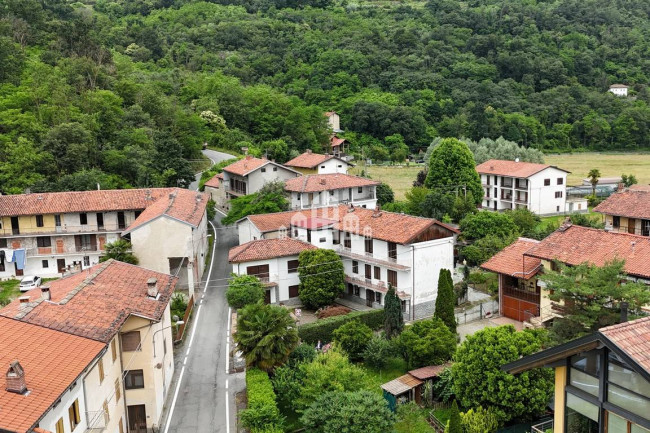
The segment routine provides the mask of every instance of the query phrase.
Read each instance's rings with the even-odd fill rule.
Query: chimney
[[[373,213],[372,217],[375,218],[380,217],[382,213],[381,211],[381,207],[378,203]]]
[[[325,178],[321,178],[320,180],[320,184],[323,185],[327,184],[326,183],[326,179]]]
[[[619,192],[622,192],[624,189],[624,184],[621,182],[620,181],[617,185],[617,190],[615,191]]]
[[[311,154],[312,152],[312,150],[311,149],[307,149],[306,152],[307,154]]]
[[[171,192],[173,193],[169,193],[169,199],[172,200],[174,199],[176,195],[175,192]]]
[[[42,285],[41,288],[42,299],[46,301],[52,300],[51,299],[50,286],[46,284],[47,285]]]
[[[566,217],[563,222],[557,230],[560,232],[564,232],[565,231],[570,227],[572,226],[571,220],[570,217]]]
[[[158,296],[157,279],[153,277],[152,277],[147,280],[147,295],[152,298],[156,298]]]
[[[25,309],[28,306],[30,298],[28,295],[23,296],[19,297],[19,308],[21,311]]]
[[[10,363],[10,366],[6,374],[6,389],[7,391],[19,394],[25,394],[27,390],[24,371],[18,360],[15,360]]]
[[[620,323],[624,323],[628,321],[628,308],[629,306],[628,302],[624,301],[620,303],[621,315],[620,319]]]

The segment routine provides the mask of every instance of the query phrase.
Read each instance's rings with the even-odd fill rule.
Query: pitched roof
[[[380,182],[365,178],[345,174],[338,173],[334,174],[323,174],[307,175],[287,180],[285,184],[285,190],[293,192],[315,192],[358,187],[371,186],[380,184]]]
[[[541,259],[526,256],[525,253],[540,242],[539,241],[525,238],[520,238],[499,252],[479,267],[486,270],[515,277],[528,279],[537,274],[541,266]]]
[[[320,164],[330,159],[334,158],[334,156],[315,153],[308,151],[292,159],[283,165],[290,167],[307,168],[315,168]]]
[[[406,374],[395,379],[382,385],[381,384],[381,388],[386,391],[393,395],[399,395],[412,389],[424,383],[424,382],[416,378],[409,374]]]
[[[541,164],[525,162],[518,162],[507,160],[500,160],[492,159],[476,166],[476,171],[481,174],[489,174],[522,178],[527,178],[545,169],[552,167],[563,171],[568,172],[557,167],[546,164]]]
[[[330,143],[331,147],[337,147],[343,144],[346,140],[343,138],[339,138],[335,136],[334,136],[330,139]]]
[[[234,263],[247,262],[296,255],[305,250],[311,250],[318,249],[314,245],[291,238],[278,238],[274,239],[266,239],[256,240],[231,248],[229,254],[229,262]]]
[[[416,378],[421,380],[425,380],[430,378],[439,376],[444,370],[452,365],[451,361],[441,365],[429,366],[424,367],[417,369],[409,371],[408,373]]]
[[[629,86],[624,84],[614,84],[610,85],[610,88],[629,88]]]
[[[147,189],[103,190],[21,194],[13,195],[0,195],[0,216],[12,216],[46,214],[54,214],[80,212],[101,212],[127,210],[143,210],[158,198],[172,192],[174,188],[153,188]]]
[[[318,217],[307,217],[309,218],[299,220],[299,221],[292,222],[292,226],[299,227],[307,229],[316,229],[331,226],[338,222],[336,220]]]
[[[457,229],[434,219],[420,217],[378,210],[367,209],[359,207],[351,207],[343,205],[329,207],[273,213],[269,214],[251,215],[246,218],[262,232],[269,232],[287,229],[292,225],[299,225],[300,221],[315,217],[335,220],[334,229],[361,235],[368,235],[374,238],[405,245],[431,227],[438,226],[455,233],[460,233]]]
[[[129,233],[161,216],[166,216],[171,218],[188,224],[194,227],[198,226],[206,212],[206,206],[209,198],[208,194],[179,188],[175,188],[168,195],[158,198],[153,204],[149,205],[127,229],[123,233]]]
[[[598,331],[602,334],[643,368],[650,373],[650,316],[623,323],[602,328]]]
[[[256,158],[249,155],[244,158],[237,161],[223,168],[223,171],[241,176],[245,176],[256,170],[261,168],[268,164],[272,164],[282,168],[289,171],[296,172],[292,169],[268,160],[264,158]],[[295,172],[299,175],[301,173]]]
[[[77,274],[50,282],[51,301],[43,301],[40,288],[34,289],[23,294],[30,297],[30,302],[21,305],[19,300],[15,300],[0,311],[0,315],[106,343],[111,340],[131,314],[157,321],[161,319],[176,284],[177,278],[140,267],[110,259]],[[159,295],[155,300],[147,296],[147,281],[151,278],[156,278]]]
[[[0,350],[0,373],[4,374],[12,361],[17,360],[23,368],[29,394],[21,395],[6,391],[4,385],[0,388],[0,431],[23,432],[31,431],[40,419],[106,346],[99,342],[11,319],[0,316],[0,338],[2,350]]]
[[[605,200],[596,206],[593,210],[600,213],[634,218],[650,219],[650,189],[645,189],[639,188],[637,189],[628,189],[612,194]]]
[[[220,187],[222,182],[224,178],[223,173],[218,173],[210,179],[204,183],[204,186],[218,188]]]
[[[531,257],[535,257],[547,260],[556,260],[569,265],[578,265],[586,262],[598,266],[602,266],[606,263],[615,260],[625,260],[625,272],[632,275],[650,279],[650,238],[641,236],[624,233],[612,232],[573,225],[561,227],[539,243],[528,250],[525,254]]]

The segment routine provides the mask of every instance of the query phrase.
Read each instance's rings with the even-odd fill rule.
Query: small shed
[[[441,365],[428,366],[413,370],[409,371],[408,373],[415,378],[421,380],[424,384],[435,381],[438,377],[444,370],[453,364],[449,362]],[[427,389],[422,385],[422,390],[423,392]],[[433,399],[433,394],[429,398]]]
[[[391,410],[395,412],[397,404],[399,404],[414,401],[419,405],[421,401],[422,387],[423,381],[415,377],[410,374],[406,374],[395,379],[385,384],[381,385],[384,397],[388,402]]]

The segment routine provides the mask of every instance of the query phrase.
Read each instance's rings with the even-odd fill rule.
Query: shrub
[[[454,401],[452,405],[450,417],[449,421],[445,430],[445,433],[464,433],[462,428],[460,415],[456,401]]]
[[[301,343],[291,353],[289,357],[290,364],[295,365],[305,362],[311,362],[316,357],[317,353],[314,347],[308,344]]]
[[[372,337],[372,330],[367,325],[363,324],[358,320],[353,320],[342,325],[333,332],[334,341],[340,345],[340,346],[350,358],[355,361],[362,359],[363,352],[366,348],[368,343]]]
[[[450,401],[454,398],[453,379],[452,372],[451,368],[446,368],[440,373],[438,381],[433,382],[433,393],[436,399],[445,403]]]
[[[351,309],[343,306],[329,306],[321,309],[316,313],[317,317],[321,319],[347,314],[351,312]]]
[[[226,294],[227,301],[232,308],[239,309],[244,307],[250,304],[254,304],[263,300],[264,298],[264,288],[258,278],[252,275],[233,275],[233,278],[230,282]]]
[[[399,345],[403,355],[408,364],[409,368],[416,368],[425,366],[442,364],[451,358],[456,348],[456,338],[455,334],[451,332],[441,320],[437,318],[419,321],[408,327],[403,331],[399,338]]]
[[[337,328],[346,323],[356,319],[368,326],[373,330],[378,330],[382,328],[384,324],[384,310],[376,310],[357,312],[353,312],[346,315],[332,317],[300,326],[298,330],[299,335],[302,341],[309,344],[317,344],[318,340],[324,343],[332,341],[332,334]]]
[[[299,363],[296,367],[289,364],[285,364],[274,371],[272,382],[277,398],[278,404],[284,408],[290,408],[293,406],[293,402],[299,397],[304,376],[304,374],[299,367]]]
[[[185,298],[185,296],[181,293],[175,293],[172,297],[170,308],[171,312],[171,316],[177,316],[181,321],[183,318],[188,305],[188,303]]]
[[[496,416],[489,409],[487,410],[479,406],[477,408],[468,410],[466,413],[461,413],[461,422],[464,433],[490,433],[498,430],[498,421]]]
[[[246,371],[246,380],[248,403],[248,408],[241,412],[241,420],[243,425],[252,431],[265,432],[267,428],[276,429],[280,429],[282,425],[282,419],[275,400],[275,393],[268,374],[256,368],[251,368]]]
[[[393,341],[379,336],[374,336],[367,344],[363,356],[365,363],[369,366],[377,369],[381,369],[385,367],[389,358],[395,355],[395,345]]]
[[[300,281],[299,296],[301,301],[305,307],[315,309],[332,304],[337,297],[343,293],[345,285],[344,280],[345,276],[343,264],[341,258],[333,250],[319,249],[302,251],[299,255],[299,267],[298,269]]]

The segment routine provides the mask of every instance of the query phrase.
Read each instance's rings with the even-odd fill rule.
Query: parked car
[[[23,292],[39,287],[41,285],[42,281],[41,277],[35,276],[26,276],[21,280],[20,285],[20,291]]]

